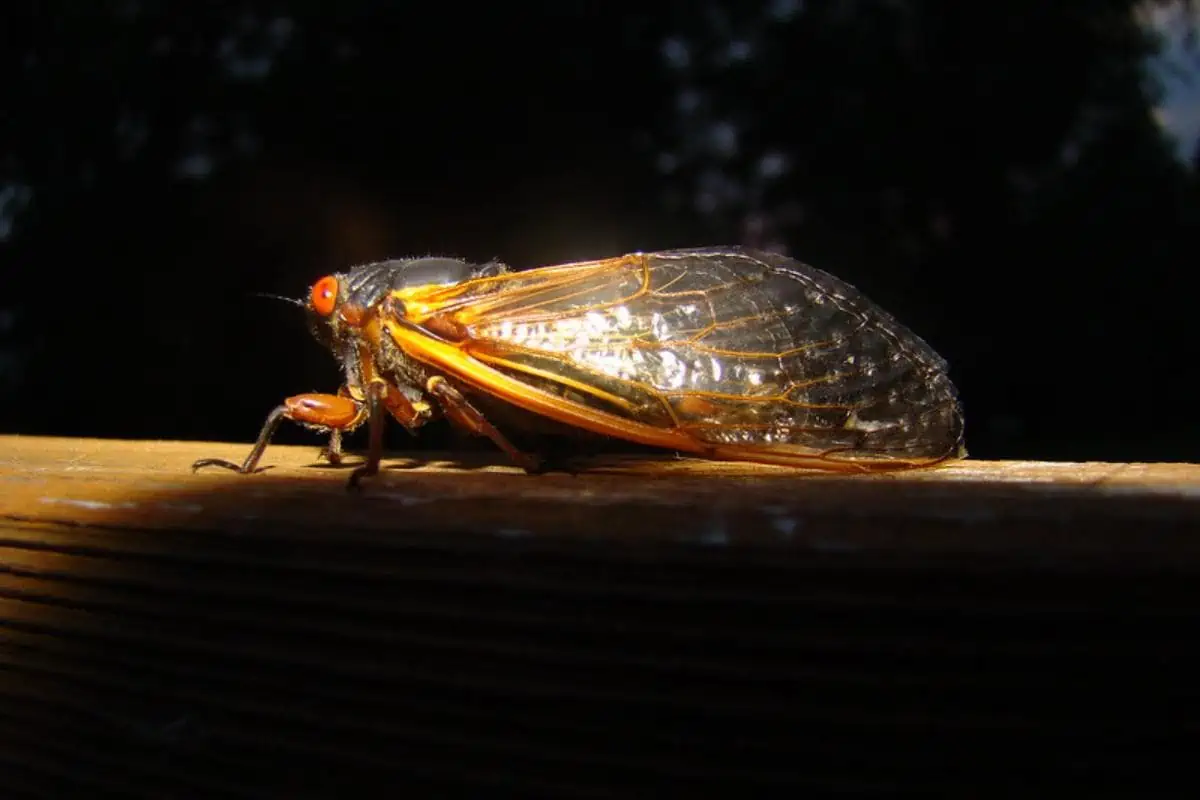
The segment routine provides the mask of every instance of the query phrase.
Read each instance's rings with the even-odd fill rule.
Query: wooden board
[[[596,459],[583,472],[527,476],[486,455],[396,458],[360,493],[345,490],[348,470],[316,465],[316,448],[271,447],[265,473],[189,472],[197,457],[242,458],[245,444],[82,440],[0,436],[0,770],[8,796],[293,797],[417,793],[654,797],[723,790],[743,796],[805,789],[907,790],[956,796],[1087,788],[1091,795],[1147,790],[1191,763],[1172,757],[1172,746],[1194,740],[1200,706],[1200,465],[967,461],[921,472],[847,478],[688,460]]]

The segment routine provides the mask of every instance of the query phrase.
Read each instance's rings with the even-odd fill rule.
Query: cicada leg
[[[349,480],[348,488],[358,488],[362,479],[377,474],[382,457],[385,412],[401,423],[410,433],[414,433],[432,417],[433,411],[427,403],[420,401],[411,401],[401,393],[380,380],[374,380],[366,386],[365,403],[369,440],[366,461],[354,470]]]
[[[490,423],[482,413],[472,405],[460,391],[451,385],[442,376],[433,376],[427,381],[426,389],[429,394],[438,400],[447,418],[453,423],[477,435],[485,436],[498,446],[517,465],[530,474],[536,474],[542,471],[542,464],[537,456],[521,451]]]
[[[286,419],[299,423],[332,430],[337,441],[331,441],[329,452],[332,456],[330,460],[341,459],[340,435],[342,431],[351,430],[361,424],[367,409],[365,404],[347,396],[315,393],[307,393],[286,398],[284,402],[270,412],[251,451],[241,464],[222,459],[210,458],[197,460],[192,466],[193,471],[208,466],[217,466],[245,474],[259,471],[258,464],[265,449],[281,422]]]
[[[346,488],[350,489],[358,488],[361,479],[374,475],[378,472],[382,454],[384,419],[383,397],[386,391],[386,385],[381,382],[372,382],[367,386],[366,402],[369,442],[366,461],[352,472]]]
[[[323,458],[335,467],[342,464],[344,454],[343,443],[343,434],[347,429],[334,427],[329,431],[330,435],[328,443],[319,453],[319,458]],[[349,388],[344,385],[338,391],[338,397],[352,400],[358,408],[360,404],[353,397]]]
[[[354,470],[349,481],[349,488],[356,488],[362,478],[377,474],[381,460],[385,412],[413,432],[432,417],[432,409],[425,403],[413,403],[382,381],[373,381],[365,388],[362,401],[347,393],[339,394],[308,393],[289,397],[269,414],[252,449],[241,464],[218,458],[200,459],[192,464],[193,471],[209,466],[217,466],[244,474],[260,471],[258,464],[271,438],[283,419],[330,431],[330,443],[321,454],[335,465],[340,463],[343,455],[341,438],[343,433],[354,430],[366,420],[369,428],[369,446],[365,463]]]
[[[344,453],[342,439],[342,430],[335,429],[330,432],[330,436],[328,444],[320,452],[319,457],[327,460],[331,465],[336,466],[341,465]]]

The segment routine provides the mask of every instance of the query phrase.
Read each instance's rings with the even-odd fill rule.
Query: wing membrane
[[[961,412],[942,360],[931,348],[847,284],[819,270],[773,254],[723,249],[670,251],[514,273],[413,293],[405,301],[418,304],[420,314],[447,316],[465,335],[461,353],[537,390],[568,397],[614,417],[612,435],[623,435],[617,427],[634,424],[668,432],[675,445],[684,438],[697,445],[690,449],[723,457],[784,462],[818,459],[917,462],[956,456],[962,447]]]

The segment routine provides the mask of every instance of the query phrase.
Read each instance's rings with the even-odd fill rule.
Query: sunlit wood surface
[[[655,797],[723,789],[744,796],[809,789],[908,789],[976,797],[995,791],[1091,787],[1092,794],[1145,789],[1174,771],[1170,745],[1196,734],[1200,662],[1200,465],[966,461],[923,472],[847,477],[677,459],[595,459],[576,472],[527,476],[489,455],[393,457],[361,493],[344,488],[349,471],[317,464],[317,448],[270,447],[256,476],[188,469],[198,457],[243,458],[247,444],[79,440],[0,436],[0,776],[9,797],[380,796],[375,785],[432,796],[452,790],[520,796]]]

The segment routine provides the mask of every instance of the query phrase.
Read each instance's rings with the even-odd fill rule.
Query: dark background
[[[337,388],[337,367],[309,336],[295,307],[251,295],[255,291],[300,296],[319,275],[371,259],[427,253],[502,260],[518,268],[671,247],[743,243],[779,249],[849,280],[932,343],[950,362],[964,400],[971,455],[988,458],[1195,460],[1200,444],[1191,379],[1197,356],[1194,280],[1200,185],[1152,116],[1157,93],[1146,64],[1155,47],[1127,1],[971,3],[954,0],[486,4],[337,1],[170,3],[11,2],[0,15],[5,77],[0,133],[0,421],[8,433],[251,440],[266,412],[285,394]],[[283,440],[317,441],[291,430]]]

